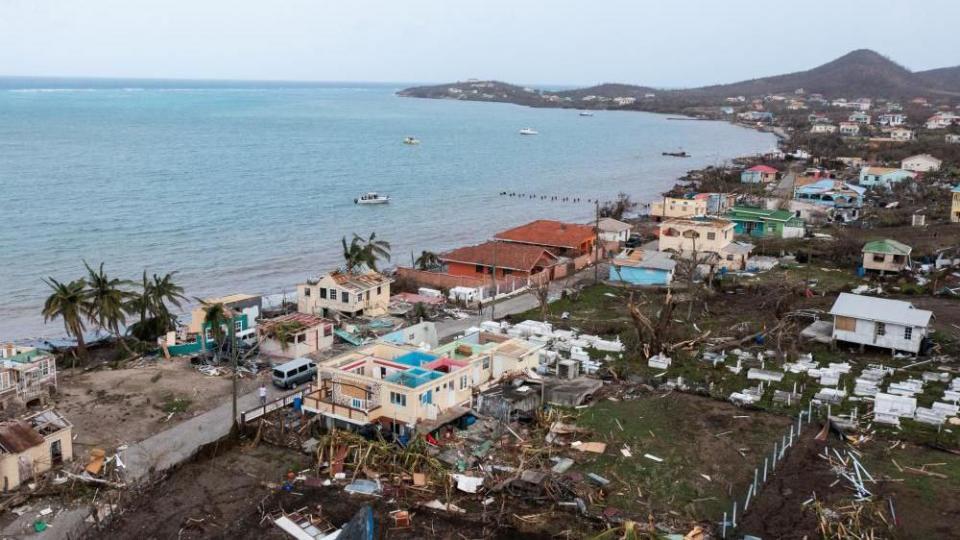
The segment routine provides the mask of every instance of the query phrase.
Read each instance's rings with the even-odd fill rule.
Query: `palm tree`
[[[178,308],[182,307],[181,301],[187,299],[183,294],[183,288],[172,281],[177,272],[170,272],[161,277],[154,273],[151,280],[144,270],[139,290],[132,293],[126,308],[127,314],[139,316],[139,321],[130,326],[131,334],[144,341],[150,341],[176,327],[176,319],[167,306],[167,302]]]
[[[162,278],[156,274],[153,275],[153,283],[151,289],[152,303],[154,310],[154,315],[162,321],[165,325],[164,331],[169,330],[173,325],[174,318],[167,306],[168,303],[178,308],[182,307],[181,301],[187,300],[182,287],[172,281],[177,272],[168,272]]]
[[[134,334],[141,338],[141,332],[146,329],[148,315],[151,313],[152,288],[152,284],[147,276],[146,270],[144,270],[142,276],[141,287],[139,291],[132,292],[127,305],[127,312],[131,315],[138,315],[140,320],[131,327],[132,331],[136,326],[139,331],[134,331]]]
[[[377,271],[377,263],[381,260],[390,261],[390,243],[386,241],[376,239],[376,233],[374,231],[366,240],[355,233],[350,243],[348,244],[345,237],[342,238],[343,255],[347,271],[353,272],[359,267],[364,265],[372,270]]]
[[[219,353],[225,341],[225,335],[223,327],[228,324],[227,308],[221,302],[213,303],[208,303],[198,299],[203,304],[204,316],[204,329],[202,330],[201,343],[206,344],[206,334],[205,330],[208,326],[214,341],[215,353],[215,357],[219,360]]]
[[[424,250],[416,260],[415,263],[416,267],[421,270],[428,270],[440,266],[440,260],[437,254],[433,252]]]
[[[44,281],[53,291],[45,302],[42,312],[45,322],[57,318],[62,320],[67,334],[73,336],[77,341],[78,352],[81,357],[86,357],[86,348],[83,334],[85,330],[84,319],[84,314],[89,311],[89,301],[86,292],[86,282],[82,279],[76,280],[69,283],[61,283],[51,277]]]
[[[132,353],[120,333],[119,327],[126,322],[125,310],[131,293],[121,288],[129,282],[115,278],[110,278],[105,274],[103,262],[96,271],[83,261],[88,273],[86,293],[89,299],[88,309],[86,314],[89,320],[100,328],[113,334],[128,353]]]

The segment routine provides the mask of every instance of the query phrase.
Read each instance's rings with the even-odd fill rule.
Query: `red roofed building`
[[[741,174],[741,183],[767,183],[776,180],[777,169],[764,165],[758,165],[744,170]]]
[[[550,220],[538,220],[496,234],[494,239],[506,242],[531,245],[543,247],[555,255],[565,257],[577,258],[583,255],[593,255],[596,238],[596,233],[592,225],[573,224]]]
[[[489,241],[478,245],[462,247],[439,255],[440,261],[446,266],[448,275],[475,277],[491,276],[495,266],[497,279],[509,277],[527,277],[549,269],[558,263],[558,257],[541,246],[507,242]]]

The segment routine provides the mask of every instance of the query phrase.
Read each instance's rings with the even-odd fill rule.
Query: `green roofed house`
[[[736,206],[727,212],[726,217],[735,223],[735,233],[755,237],[800,238],[805,235],[805,224],[803,220],[791,212],[784,210],[773,210],[754,207]]]
[[[882,239],[869,242],[865,244],[862,250],[863,254],[863,268],[868,271],[889,272],[897,273],[912,267],[910,256],[912,248],[900,242],[889,239]]]

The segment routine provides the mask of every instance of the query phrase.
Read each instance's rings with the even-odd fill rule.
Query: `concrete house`
[[[333,317],[337,315],[356,316],[364,315],[375,316],[386,313],[389,306],[391,280],[385,276],[372,270],[365,269],[354,272],[337,270],[323,275],[317,278],[298,285],[298,312],[324,317]]]
[[[915,138],[915,134],[912,130],[904,128],[896,128],[888,131],[889,138],[894,141],[901,142],[911,141]]]
[[[871,116],[867,113],[862,111],[856,111],[848,116],[848,122],[854,122],[860,124],[870,124],[871,120]]]
[[[766,165],[757,165],[744,170],[741,174],[741,183],[755,184],[760,183],[768,183],[776,180],[777,169]]]
[[[832,220],[846,222],[859,219],[866,188],[841,181],[832,179],[823,179],[812,183],[795,188],[793,202],[802,203],[808,203],[824,209],[827,217]],[[801,211],[800,216],[806,218],[813,217]],[[791,205],[791,211],[799,211]]]
[[[461,247],[441,254],[438,257],[447,274],[490,280],[495,268],[497,280],[509,278],[526,279],[546,271],[548,277],[552,278],[552,269],[558,264],[559,258],[548,250],[540,246],[505,242],[489,241],[478,245]]]
[[[942,164],[942,160],[936,158],[929,154],[919,154],[904,159],[901,163],[901,169],[914,172],[925,172],[938,171]]]
[[[651,203],[650,208],[650,215],[660,220],[671,218],[688,218],[705,216],[707,213],[709,201],[705,198],[664,197]]]
[[[902,169],[879,167],[865,167],[860,171],[859,180],[860,186],[879,186],[888,188],[895,183],[899,183],[905,180],[911,180],[915,178],[916,174],[910,171]]]
[[[727,218],[735,223],[735,233],[756,237],[801,238],[805,235],[805,223],[791,211],[740,206],[736,206],[726,214]]]
[[[902,351],[916,354],[920,352],[922,342],[928,333],[932,312],[916,308],[908,302],[846,293],[841,293],[829,312],[834,318],[832,340],[891,349],[892,353]]]
[[[0,407],[5,408],[13,399],[25,405],[38,400],[42,403],[57,387],[57,370],[55,358],[50,353],[31,347],[19,347],[11,343],[7,343],[0,347]]]
[[[910,258],[911,247],[897,241],[888,239],[867,242],[862,249],[863,257],[863,266],[865,270],[883,273],[888,272],[899,272],[912,268],[912,262]]]
[[[261,321],[258,330],[260,337],[260,352],[266,355],[292,359],[305,356],[328,349],[334,344],[334,327],[333,322],[315,315],[296,312]]]
[[[949,144],[960,144],[960,134],[949,134],[945,135],[945,142]]]
[[[813,125],[810,130],[810,133],[815,134],[831,134],[836,133],[838,129],[836,125],[832,124],[823,124],[819,123]]]
[[[614,281],[619,281],[635,285],[668,286],[672,281],[676,263],[670,256],[668,252],[652,251],[628,248],[619,253],[612,261],[609,268],[609,280]]]
[[[50,409],[16,420],[0,422],[0,474],[4,491],[15,489],[24,482],[31,481],[36,476],[73,459],[72,438],[72,424],[56,411]]]
[[[878,118],[878,125],[885,127],[898,127],[902,125],[906,122],[906,115],[898,113],[889,113],[885,114],[881,114]]]
[[[856,122],[841,122],[839,126],[839,133],[844,136],[858,136],[860,132],[860,125]]]
[[[304,396],[304,410],[323,416],[327,426],[355,428],[375,422],[395,434],[429,433],[469,413],[473,392],[490,386],[506,374],[524,372],[537,366],[542,345],[535,345],[503,335],[478,332],[427,352],[413,347],[380,342],[363,347],[319,364],[316,386]]]
[[[731,220],[706,218],[692,218],[688,219],[673,219],[663,222],[659,228],[658,251],[671,251],[685,258],[691,258],[695,252],[699,260],[704,254],[711,254],[715,256],[718,266],[727,270],[741,270],[745,268],[746,260],[753,248],[751,244],[734,242],[735,225]]]
[[[622,245],[629,239],[632,228],[631,224],[607,217],[599,220],[598,224],[599,234],[599,238],[601,242],[607,245]]]
[[[926,121],[925,126],[928,129],[934,130],[939,129],[945,129],[956,124],[960,124],[960,117],[956,114],[948,112],[941,112],[932,116]]]
[[[950,221],[954,223],[960,223],[960,184],[951,190],[951,206]]]

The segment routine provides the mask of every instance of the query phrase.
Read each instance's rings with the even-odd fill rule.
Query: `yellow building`
[[[233,294],[221,297],[213,297],[204,299],[201,304],[193,308],[191,312],[191,320],[187,331],[192,334],[199,334],[203,326],[205,315],[205,307],[214,304],[221,304],[229,311],[233,312],[234,317],[245,315],[246,321],[243,325],[237,324],[237,338],[242,339],[254,336],[256,328],[256,321],[259,317],[262,310],[262,297],[258,295],[240,294]]]
[[[427,352],[408,346],[380,343],[371,344],[319,364],[316,386],[304,396],[304,410],[325,416],[328,426],[356,427],[371,423],[377,423],[397,434],[413,432],[428,433],[468,413],[474,391],[488,387],[506,374],[522,372],[538,366],[540,346],[497,334],[479,332]]]
[[[330,317],[340,314],[351,316],[365,315],[372,316],[385,314],[389,306],[391,280],[378,272],[368,271],[359,273],[335,271],[326,274],[315,280],[310,280],[297,286],[299,312],[324,317]]]
[[[956,223],[960,223],[960,184],[959,186],[954,187],[951,193],[952,195],[952,201],[951,208],[950,221]]]
[[[681,198],[665,197],[662,199],[651,203],[650,214],[651,216],[662,219],[669,218],[688,218],[705,216],[707,212],[708,201],[705,199],[691,199]]]
[[[30,481],[36,476],[46,472],[66,461],[71,461],[73,456],[72,441],[72,424],[57,412],[51,409],[17,420],[0,422],[0,473],[3,491],[14,489],[23,482]]]

